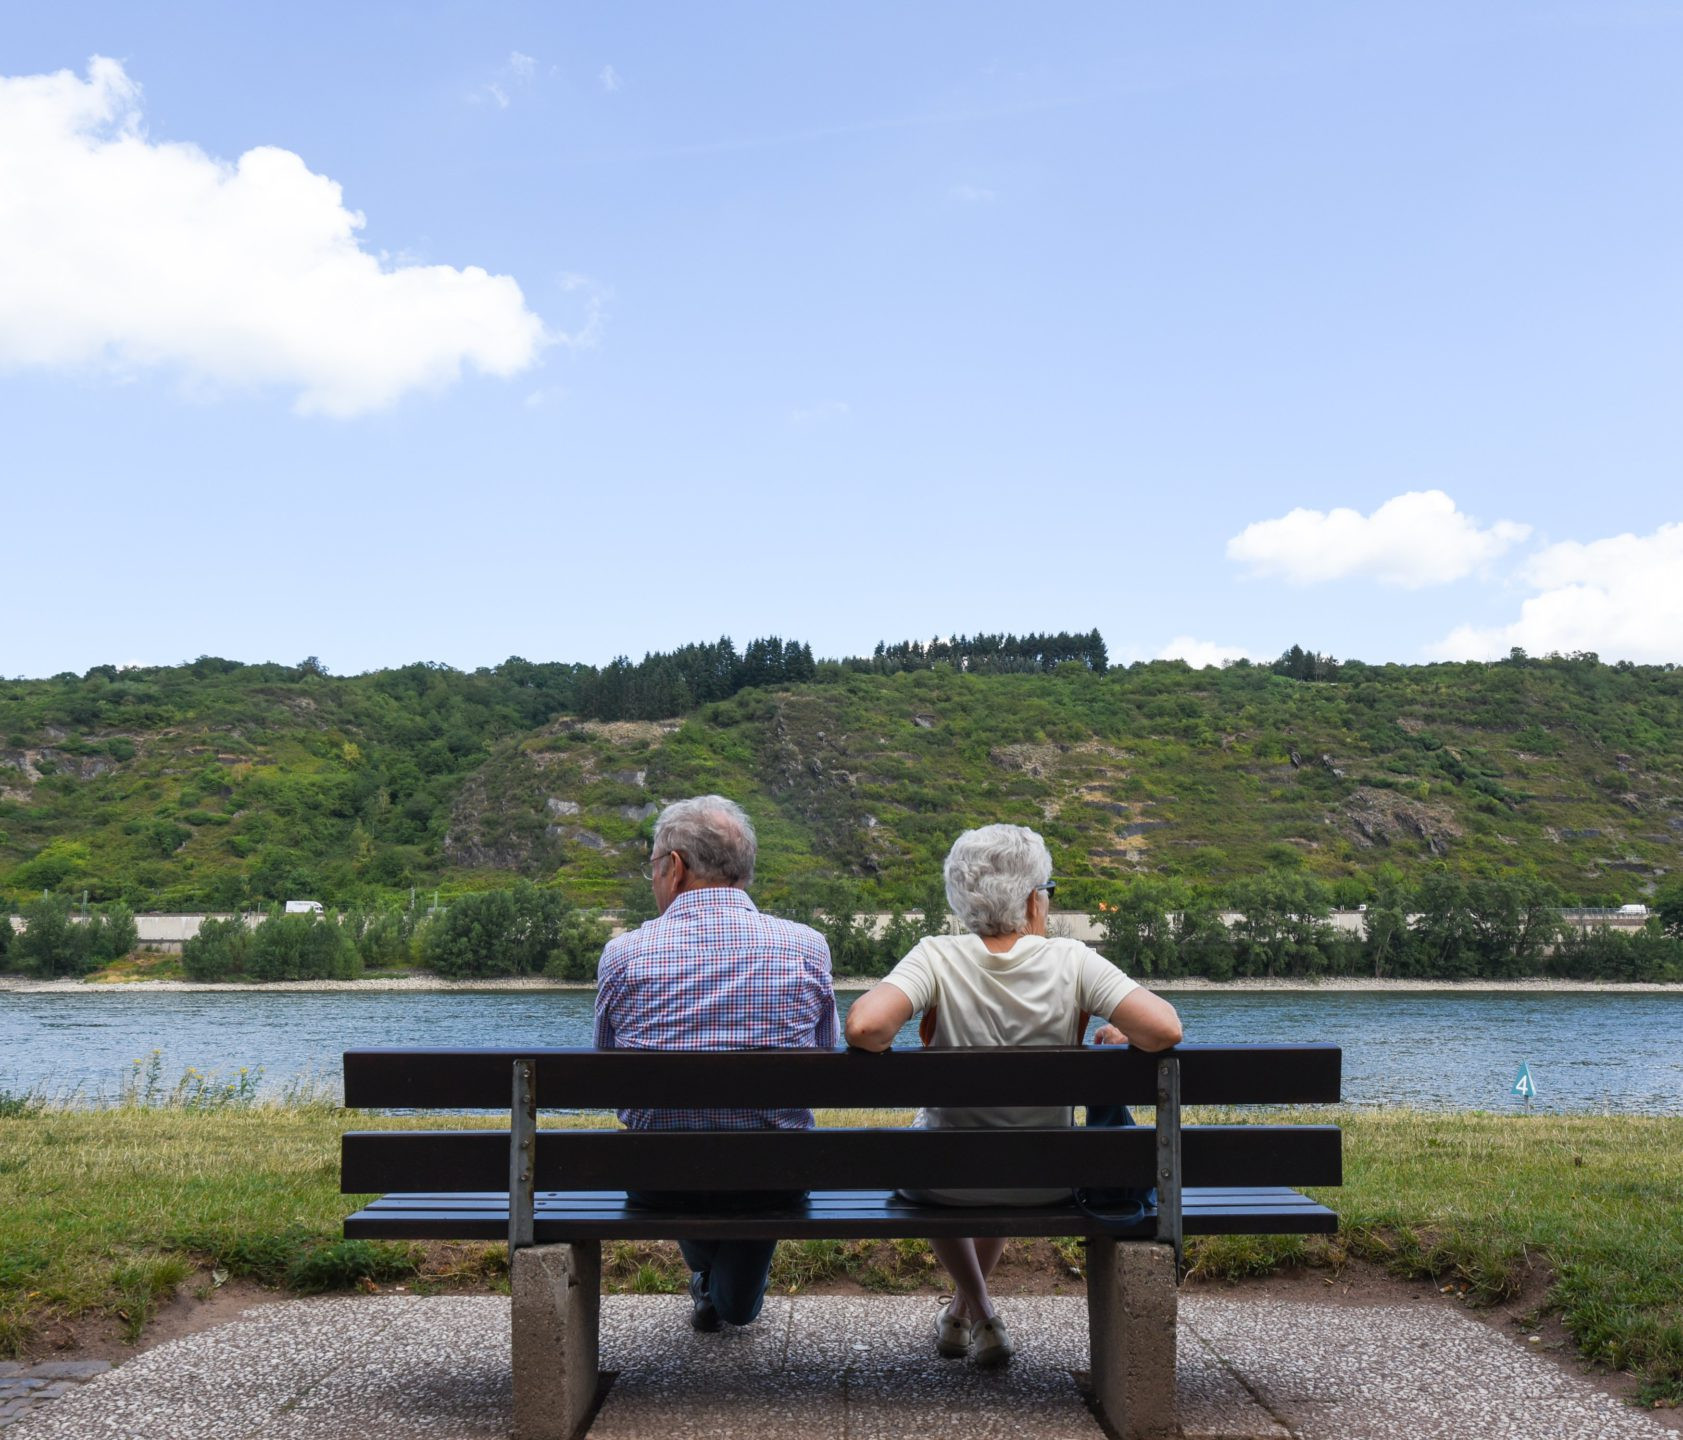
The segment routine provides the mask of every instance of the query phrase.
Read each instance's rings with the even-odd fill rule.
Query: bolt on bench
[[[1092,1388],[1097,1408],[1115,1433],[1131,1440],[1175,1435],[1175,1313],[1185,1235],[1336,1232],[1337,1215],[1290,1187],[1341,1184],[1341,1133],[1335,1125],[1182,1125],[1182,1105],[1311,1105],[1340,1099],[1341,1051],[1332,1045],[1183,1045],[1158,1055],[1123,1047],[924,1050],[904,1052],[365,1049],[344,1053],[346,1107],[445,1110],[509,1108],[510,1130],[347,1132],[342,1141],[342,1193],[381,1195],[344,1222],[347,1239],[507,1239],[511,1251],[515,1440],[571,1440],[590,1417],[597,1390],[601,1240],[765,1237],[847,1239],[973,1235],[1082,1238],[1086,1241]],[[677,1096],[696,1106],[872,1108],[1123,1103],[1156,1106],[1152,1128],[922,1131],[902,1127],[789,1131],[641,1131],[536,1128],[538,1106],[579,1110],[671,1106]],[[1073,1203],[1033,1207],[925,1207],[897,1197],[896,1187],[1061,1186],[1074,1188],[1157,1187],[1157,1212],[1119,1229]],[[637,1208],[626,1203],[626,1190],[691,1191],[809,1189],[804,1204],[741,1215]]]

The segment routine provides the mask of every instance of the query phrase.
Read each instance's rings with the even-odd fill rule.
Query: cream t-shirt
[[[1085,1011],[1107,1021],[1119,1003],[1138,987],[1125,973],[1087,945],[1071,939],[1025,935],[1001,955],[990,952],[979,937],[971,935],[925,937],[884,978],[909,998],[915,1013],[937,1007],[932,1047],[1073,1045],[1081,1043],[1080,1016]],[[922,1122],[927,1128],[1008,1128],[1069,1126],[1074,1106],[945,1108],[925,1110]]]

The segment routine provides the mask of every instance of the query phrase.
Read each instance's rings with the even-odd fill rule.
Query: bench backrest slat
[[[1123,1046],[893,1051],[882,1054],[812,1051],[597,1051],[585,1049],[367,1049],[344,1054],[345,1104],[357,1108],[507,1109],[513,1061],[528,1057],[534,1061],[537,1103],[544,1108],[587,1109],[672,1107],[692,1096],[719,1107],[803,1106],[829,1108],[1032,1105],[1108,1102],[1150,1106],[1156,1100],[1155,1056]],[[1178,1047],[1183,1105],[1331,1103],[1340,1098],[1341,1049],[1330,1045],[1184,1045]]]
[[[1154,1134],[1150,1128],[1122,1129],[931,1131],[905,1129],[782,1131],[541,1131],[537,1138],[536,1189],[650,1190],[1145,1185],[1153,1184]],[[342,1137],[342,1191],[355,1194],[391,1191],[495,1191],[508,1185],[509,1135],[488,1131],[357,1131]],[[1183,1130],[1184,1185],[1202,1187],[1229,1185],[1339,1185],[1342,1177],[1340,1132],[1335,1126],[1190,1126]]]

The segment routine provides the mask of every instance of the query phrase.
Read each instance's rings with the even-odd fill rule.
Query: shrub
[[[226,919],[208,918],[202,922],[198,932],[184,943],[182,953],[183,966],[190,978],[197,981],[215,981],[243,976],[249,967],[252,945],[252,932],[238,916]]]
[[[421,933],[420,948],[424,965],[444,976],[458,977],[560,973],[562,978],[583,978],[594,973],[594,960],[606,938],[600,921],[582,915],[562,893],[523,882],[512,889],[480,892],[457,897],[443,914],[433,918]]]
[[[312,979],[349,979],[360,973],[361,965],[351,934],[337,921],[310,915],[287,915],[274,910],[252,933],[249,968],[253,977],[264,982]]]
[[[25,906],[23,913],[26,929],[11,942],[13,960],[25,971],[47,979],[84,974],[94,963],[92,948],[99,938],[98,925],[91,923],[76,923],[72,918],[72,907],[68,898],[44,896]]]
[[[402,968],[412,964],[417,917],[413,910],[383,909],[375,911],[354,911],[346,919],[346,928],[351,932],[358,955],[365,966],[380,969]]]
[[[125,904],[118,902],[102,908],[88,918],[87,925],[90,933],[87,942],[91,960],[97,964],[105,964],[123,958],[138,946],[138,930],[132,910]]]
[[[595,912],[574,909],[563,920],[557,930],[557,943],[546,961],[543,973],[549,978],[577,982],[591,982],[596,979],[598,961],[610,935],[610,926]]]

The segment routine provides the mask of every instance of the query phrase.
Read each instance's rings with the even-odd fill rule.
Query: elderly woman
[[[1040,835],[1026,827],[998,824],[964,832],[953,845],[943,868],[948,903],[969,934],[928,936],[919,942],[876,987],[853,1003],[846,1020],[846,1040],[860,1049],[884,1051],[911,1015],[923,1011],[925,1041],[934,1047],[1080,1045],[1084,1013],[1109,1020],[1096,1036],[1097,1043],[1128,1043],[1152,1051],[1178,1043],[1183,1030],[1175,1009],[1080,941],[1047,937],[1047,922],[1053,890],[1051,857]],[[936,1349],[948,1359],[974,1352],[978,1366],[1007,1364],[1015,1347],[988,1294],[987,1281],[1005,1248],[1001,1237],[931,1239],[932,1248],[952,1279],[955,1296],[935,1319]],[[927,1128],[1068,1127],[1073,1107],[925,1109],[916,1123]],[[1069,1197],[1068,1189],[905,1192],[920,1202],[952,1205],[1056,1203]]]

